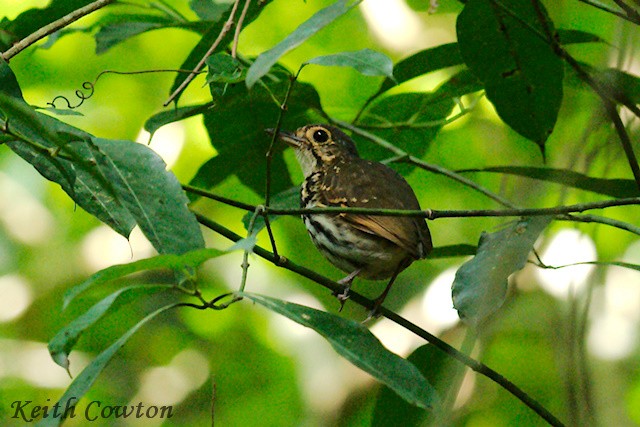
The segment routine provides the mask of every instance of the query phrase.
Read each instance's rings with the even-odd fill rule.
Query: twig
[[[240,16],[235,30],[233,42],[232,46],[231,55],[235,59],[237,55],[237,48],[240,34],[244,20],[247,14],[248,9],[251,2],[251,0],[246,0],[245,4]]]
[[[214,52],[233,25],[233,22],[240,0],[235,0],[231,11],[229,17],[222,28],[216,39],[196,66],[187,77],[171,95],[167,101],[163,105],[166,107],[173,101],[200,72],[209,56]]]
[[[364,130],[359,127],[343,121],[332,119],[332,122],[370,140],[392,152],[398,156],[399,161],[410,163],[420,168],[428,171],[446,176],[481,193],[504,206],[511,208],[517,208],[514,204],[471,180],[459,174],[437,165],[425,162],[413,156],[380,137]]]
[[[441,218],[493,217],[516,217],[562,215],[619,206],[640,205],[640,197],[613,199],[577,204],[543,208],[515,208],[494,210],[490,209],[468,210],[433,210],[429,209],[423,210],[381,209],[345,207],[333,207],[286,209],[265,207],[265,214],[278,215],[317,215],[331,213],[342,213],[363,214],[385,216],[400,216],[421,217],[433,220]],[[202,189],[183,185],[187,191],[248,211],[254,211],[256,206],[219,196]],[[601,220],[587,217],[584,221],[577,217],[575,221],[584,222],[600,222]],[[617,220],[609,220],[610,226]]]
[[[565,425],[539,403],[516,385],[494,370],[464,354],[432,334],[384,307],[380,307],[380,314],[424,339],[439,349],[476,372],[492,380],[524,403],[552,426],[561,427]],[[276,260],[274,254],[257,245],[254,248],[254,253],[262,258],[293,272],[305,277],[327,288],[333,292],[342,289],[341,285],[313,271],[294,263],[287,259]],[[239,235],[200,214],[195,213],[197,220],[203,225],[233,241],[237,241],[243,239]],[[368,309],[373,309],[375,302],[354,291],[350,291],[350,300]]]
[[[15,44],[5,52],[0,55],[5,61],[9,62],[10,59],[28,47],[45,37],[67,26],[81,18],[115,1],[116,0],[98,0],[74,11],[53,22],[52,22],[32,33]]]

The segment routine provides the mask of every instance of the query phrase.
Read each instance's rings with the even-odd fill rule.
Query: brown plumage
[[[305,177],[301,192],[301,207],[325,207],[329,206],[416,210],[421,209],[414,193],[404,178],[392,169],[380,163],[360,158],[352,139],[339,129],[328,125],[309,125],[300,128],[293,133],[281,132],[278,137],[294,148]],[[426,257],[432,248],[430,233],[424,218],[340,213],[338,214],[303,215],[304,222],[314,243],[326,258],[349,275],[340,281],[346,289],[337,296],[343,303],[348,297],[348,291],[353,279],[357,276],[369,279],[390,279],[386,289],[376,301],[376,309],[382,303],[398,273],[407,267],[415,260]]]

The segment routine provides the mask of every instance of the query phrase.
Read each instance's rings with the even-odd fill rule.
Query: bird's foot
[[[338,300],[340,304],[339,313],[343,310],[345,303],[349,298],[349,292],[353,281],[355,277],[359,274],[360,270],[356,270],[347,276],[336,283],[338,283],[343,286],[341,290],[337,290],[332,293]]]

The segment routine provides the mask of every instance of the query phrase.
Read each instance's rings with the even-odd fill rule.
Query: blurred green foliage
[[[83,402],[99,401],[109,405],[146,404],[174,405],[174,416],[163,425],[210,425],[212,411],[219,426],[369,425],[380,386],[339,358],[321,337],[246,301],[220,311],[181,308],[160,314],[133,335],[98,378]],[[601,185],[613,196],[630,187],[631,174],[616,134],[595,95],[565,66],[559,115],[549,139],[537,145],[504,124],[491,103],[477,94],[461,98],[470,111],[451,123],[444,123],[455,103],[437,98],[461,66],[413,76],[411,60],[397,77],[403,84],[395,88],[381,77],[365,77],[352,68],[305,66],[285,120],[286,127],[324,118],[309,105],[336,119],[350,121],[381,86],[391,91],[381,101],[372,103],[370,113],[399,121],[411,120],[423,101],[439,101],[420,119],[441,121],[436,127],[403,130],[387,129],[376,133],[423,161],[454,170],[515,167],[564,169],[609,181],[568,181],[566,173],[544,181],[530,178],[540,169],[509,173],[465,172],[465,176],[520,206],[531,208],[602,200]],[[33,168],[3,145],[0,149],[0,290],[4,302],[0,303],[0,419],[4,425],[23,425],[11,417],[17,400],[52,406],[72,380],[48,356],[45,346],[60,329],[106,295],[130,284],[169,284],[176,279],[170,273],[148,272],[95,288],[62,311],[63,294],[101,268],[154,254],[144,239],[134,236],[129,243],[78,207],[58,186],[43,179]],[[614,268],[599,268],[588,277],[585,292],[554,299],[538,285],[541,280],[529,267],[512,278],[505,305],[479,329],[474,357],[501,373],[569,425],[640,425],[639,319],[632,314],[608,330],[621,333],[629,349],[622,356],[608,357],[587,342],[607,306],[629,297],[614,290],[637,287],[637,275],[613,275]],[[175,17],[218,22],[229,2],[170,0],[115,5],[82,19],[54,43],[24,51],[9,62],[28,103],[42,107],[60,94],[76,103],[73,93],[105,70],[129,71],[179,69],[210,26],[189,26]],[[175,129],[164,143],[180,154],[168,165],[180,182],[213,186],[216,194],[248,203],[261,204],[268,139],[262,129],[274,126],[279,112],[268,91],[282,96],[287,80],[273,81],[253,92],[251,102],[224,105],[224,97],[248,93],[243,83],[216,93],[201,74],[180,98],[180,106],[202,105],[213,100],[220,108],[158,130],[153,141],[162,140],[165,128]],[[405,11],[419,27],[413,40],[402,47],[384,24],[404,2],[389,2],[386,20],[378,21],[366,1],[280,59],[281,66],[295,73],[304,62],[318,56],[367,49],[383,52],[396,63],[424,49],[456,42],[456,19],[464,5],[459,1],[443,0],[435,16],[426,14],[428,1],[411,1]],[[162,111],[176,77],[174,71],[131,75],[105,74],[95,84],[95,92],[77,111],[83,114],[55,117],[100,138],[135,141],[149,118]],[[597,69],[613,66],[637,77],[638,26],[581,2],[544,2],[555,28],[584,31],[605,41],[565,45],[571,55]],[[546,423],[505,390],[483,376],[468,373],[448,426],[538,426]],[[270,1],[240,34],[239,51],[246,61],[270,49],[333,0]],[[148,313],[175,300],[175,293],[148,296],[112,310],[81,338],[70,357],[73,375]],[[247,289],[337,312],[338,305],[328,292],[310,281],[252,256]],[[401,164],[398,168],[412,185],[424,209],[495,209],[501,206],[481,194],[446,177]],[[444,270],[461,265],[465,258],[455,257],[415,263],[399,277],[385,304],[421,324],[420,304],[425,290]],[[546,232],[547,238],[562,228],[575,228],[593,239],[599,261],[623,260],[640,264],[637,235],[604,225],[555,222]],[[284,217],[273,223],[279,253],[329,278],[342,277],[314,249],[297,217]],[[436,246],[477,243],[482,231],[496,231],[510,220],[497,218],[444,218],[430,224]],[[210,261],[198,269],[198,283],[207,299],[239,287],[241,253],[233,252]],[[177,24],[111,45],[128,13],[156,13],[173,11]],[[195,203],[196,209],[244,236],[243,211],[202,198]],[[292,152],[278,145],[274,190],[285,190],[302,179]],[[22,24],[0,24],[1,51],[42,24],[23,15]],[[385,344],[405,356],[424,342],[413,337],[399,344],[383,333],[386,319],[371,326]],[[31,8],[48,6],[46,1],[19,2],[0,0],[0,10],[9,22]],[[638,226],[638,207],[602,210],[603,215]],[[459,348],[467,330],[461,323],[437,331],[441,338]],[[366,138],[356,137],[363,156],[380,160],[393,157]],[[53,0],[49,20],[90,2]],[[204,229],[207,246],[226,250],[232,243]],[[377,296],[382,285],[357,281],[355,290]],[[348,302],[341,316],[362,320],[365,311]],[[638,141],[637,117],[623,116],[632,141]],[[100,35],[100,55],[93,36],[106,21],[114,27]],[[236,145],[226,147],[215,138],[235,142],[246,138],[245,153]],[[625,82],[635,103],[637,78]],[[477,92],[477,80],[464,80],[468,92]],[[270,248],[265,231],[258,236],[258,245]],[[375,117],[364,115],[361,125],[376,125]],[[456,52],[438,59],[461,63]],[[82,419],[72,419],[65,425],[84,425]],[[162,21],[147,19],[145,30]]]

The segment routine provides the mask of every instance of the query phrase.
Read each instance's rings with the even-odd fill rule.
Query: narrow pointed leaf
[[[178,255],[174,254],[160,255],[125,264],[114,265],[97,272],[80,284],[68,290],[65,294],[63,302],[63,308],[66,308],[75,297],[89,288],[98,285],[127,276],[136,272],[152,270],[165,269],[176,271],[182,271],[197,267],[208,260],[227,253],[216,249],[207,248],[193,251]]]
[[[513,223],[501,230],[492,234],[485,233],[481,236],[477,253],[474,258],[462,265],[457,271],[452,288],[453,303],[461,319],[471,325],[477,326],[501,307],[505,299],[508,283],[508,277],[513,273],[523,268],[536,240],[552,219],[551,215],[527,218]]]
[[[431,409],[439,400],[437,393],[415,366],[406,360],[386,349],[374,335],[360,323],[318,310],[256,294],[241,294],[245,297],[304,326],[311,328],[324,337],[340,355],[390,388],[404,399],[413,405],[426,409]]]
[[[61,408],[65,408],[68,406],[76,406],[78,402],[87,392],[91,387],[97,378],[111,360],[117,351],[125,345],[129,338],[145,324],[152,319],[163,312],[178,306],[180,304],[172,304],[163,307],[151,313],[141,320],[124,334],[115,342],[96,357],[74,380],[56,404]],[[51,416],[41,420],[37,425],[41,427],[60,426],[63,420],[61,417],[55,417]]]
[[[157,113],[147,120],[144,125],[144,129],[152,135],[160,128],[165,125],[174,122],[198,115],[202,114],[214,105],[211,101],[205,104],[179,107]]]
[[[276,64],[280,58],[288,52],[299,46],[316,33],[330,24],[360,3],[363,0],[350,1],[352,0],[339,0],[331,5],[319,11],[306,21],[274,47],[258,56],[258,57],[248,70],[246,78],[246,85],[250,88],[261,78],[268,73],[272,66]]]
[[[159,291],[168,289],[169,285],[151,285],[147,286],[132,286],[123,288],[109,295],[91,307],[91,308],[64,327],[52,338],[48,345],[48,350],[54,362],[68,371],[69,369],[69,354],[77,342],[83,332],[90,328],[106,314],[108,310],[112,308],[117,301],[121,305],[135,297],[142,295],[150,295]]]
[[[349,67],[354,69],[364,75],[371,76],[383,76],[395,81],[393,74],[393,63],[390,58],[383,54],[369,49],[363,49],[358,51],[345,52],[317,57],[307,61],[302,65],[312,64],[326,66],[334,66]]]

